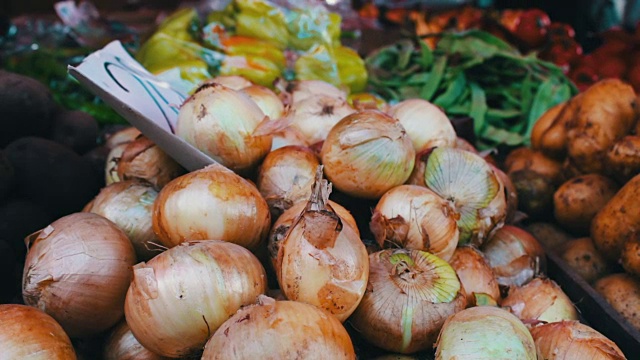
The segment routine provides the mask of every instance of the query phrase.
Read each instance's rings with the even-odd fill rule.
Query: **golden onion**
[[[340,120],[356,111],[348,104],[344,98],[339,98],[323,95],[314,95],[303,100],[295,102],[292,106],[290,115],[291,119],[290,127],[302,135],[305,142],[311,145],[321,142],[325,140],[329,132]]]
[[[624,360],[626,357],[615,343],[603,335],[592,328],[577,321],[560,321],[545,324],[533,327],[530,331],[535,342],[537,354],[539,359],[559,360],[564,359],[617,360]]]
[[[514,287],[509,290],[509,294],[504,298],[501,304],[502,307],[509,308],[512,313],[525,322],[541,321],[546,322],[553,322],[565,320],[578,320],[578,314],[571,300],[553,280],[547,279],[537,278],[520,287]]]
[[[124,319],[120,324],[113,328],[106,339],[103,349],[103,360],[165,360],[169,358],[156,354],[143,347],[133,335],[128,325]]]
[[[500,288],[495,275],[484,256],[477,248],[470,246],[462,246],[457,248],[449,262],[458,276],[467,296],[467,302],[470,304],[476,304],[476,294],[485,294],[491,297],[494,301],[499,302],[501,298]]]
[[[170,181],[186,172],[186,170],[161,149],[146,137],[141,135],[133,141],[127,144],[117,163],[117,173],[120,180],[136,179],[146,181],[153,185],[156,189],[160,189]]]

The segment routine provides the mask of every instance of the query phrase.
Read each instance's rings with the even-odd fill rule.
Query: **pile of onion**
[[[534,322],[538,321],[547,322],[555,322],[565,320],[578,320],[578,314],[571,300],[553,280],[547,279],[537,278],[522,286],[510,289],[509,294],[502,301],[501,306],[510,309],[510,311],[524,322]]]
[[[447,317],[465,308],[467,304],[464,292],[453,268],[443,260],[432,254],[420,250],[386,249],[369,255],[370,271],[367,290],[360,304],[349,321],[356,330],[369,342],[385,350],[406,354],[431,348],[435,342],[439,332]]]
[[[133,179],[143,180],[153,185],[156,189],[160,189],[173,179],[185,173],[185,169],[174,160],[147,137],[142,135],[137,138],[126,145],[117,163],[117,173],[119,181]]]
[[[152,352],[141,345],[137,339],[133,335],[127,323],[124,320],[114,328],[106,339],[103,349],[103,360],[120,360],[124,359],[135,360],[165,360],[170,358],[161,356]]]
[[[325,174],[337,189],[354,197],[369,198],[379,198],[387,191],[396,186],[403,184],[409,178],[415,162],[415,152],[410,139],[399,121],[377,110],[363,110],[345,117],[334,126],[329,133],[323,145],[321,153],[322,163],[325,167]]]
[[[70,339],[60,325],[50,316],[38,309],[24,305],[12,304],[0,304],[0,323],[3,327],[0,331],[0,358],[5,359],[35,360],[39,359],[54,360],[76,360],[76,355]]]
[[[347,102],[345,98],[340,98],[319,94],[315,94],[292,104],[290,116],[290,127],[300,134],[306,143],[312,145],[323,142],[330,131],[340,120],[356,111]]]
[[[391,189],[383,195],[375,207],[370,224],[371,231],[375,239],[381,248],[388,247],[399,247],[427,251],[436,255],[446,261],[450,259],[458,244],[459,234],[457,223],[457,214],[449,202],[427,188],[414,185],[401,185]]]
[[[267,236],[271,222],[269,208],[266,202],[256,187],[248,181],[221,165],[213,164],[202,169],[191,172],[173,180],[161,190],[154,204],[153,219],[153,228],[161,243],[168,248],[189,240],[207,240],[211,239],[229,241],[254,250]]]
[[[42,230],[32,235],[26,239],[28,250],[24,268],[22,293],[25,303],[38,308],[50,315],[62,326],[70,337],[91,337],[113,326],[123,317],[125,295],[131,280],[131,268],[136,261],[134,248],[124,232],[108,219],[93,213],[75,213],[58,219]]]
[[[223,241],[208,240],[204,241],[185,242],[162,253],[146,263],[139,263],[134,267],[132,283],[127,293],[124,308],[127,322],[135,338],[146,348],[157,354],[169,357],[191,356],[199,351],[218,327],[243,306],[254,303],[259,295],[266,292],[266,274],[258,259],[246,249],[238,245]]]
[[[606,360],[610,359],[619,360],[627,359],[615,343],[600,333],[588,326],[577,321],[561,321],[541,325],[534,327],[530,330],[533,338],[535,342],[537,354],[539,359],[583,359]]]
[[[467,302],[470,304],[477,304],[477,295],[484,294],[489,296],[496,302],[500,302],[501,298],[500,288],[494,273],[483,254],[476,248],[472,246],[462,246],[457,248],[449,262],[458,276],[467,296]]]
[[[251,359],[267,358],[272,359],[309,359],[314,358],[351,360],[356,358],[352,342],[345,328],[335,317],[316,307],[305,303],[290,301],[278,301],[261,295],[257,304],[244,307],[226,321],[220,327],[206,344],[202,360]]]

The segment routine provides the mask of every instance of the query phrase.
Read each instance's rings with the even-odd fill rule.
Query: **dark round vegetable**
[[[54,119],[53,123],[51,139],[72,149],[79,154],[83,154],[90,150],[96,146],[99,133],[99,126],[97,121],[88,113],[81,111],[69,111],[65,110],[57,113]]]
[[[69,148],[50,140],[36,137],[26,137],[17,140],[8,145],[5,151],[15,170],[15,176],[18,190],[22,196],[42,205],[48,213],[56,217],[61,217],[80,210],[100,191],[100,181],[95,175],[91,162],[77,154]]]
[[[4,199],[9,193],[14,183],[14,171],[13,167],[6,156],[4,151],[0,150],[0,201]]]
[[[55,218],[47,213],[41,206],[29,200],[19,199],[14,199],[0,205],[0,238],[5,241],[11,246],[16,257],[23,260],[26,253],[26,247],[24,241],[25,237],[45,227],[52,222]]]
[[[106,145],[101,145],[94,148],[83,155],[83,157],[91,162],[94,173],[95,176],[99,179],[101,188],[105,186],[105,166],[110,150]]]
[[[18,74],[0,70],[0,110],[2,131],[0,131],[0,147],[4,147],[13,140],[25,136],[46,136],[50,129],[52,119],[57,107],[50,91],[45,85],[32,78]]]
[[[532,219],[544,219],[553,218],[553,196],[555,189],[552,180],[534,171],[524,169],[516,171],[509,174],[517,193],[518,199],[518,208]]]
[[[0,239],[0,304],[9,303],[12,298],[14,297],[20,288],[18,278],[15,273],[18,269],[16,266],[16,257],[10,245],[4,240]]]

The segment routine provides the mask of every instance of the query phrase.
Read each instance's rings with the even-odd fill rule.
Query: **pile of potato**
[[[505,170],[512,180],[519,196],[521,210],[533,221],[554,221],[561,229],[549,224],[532,224],[528,229],[555,251],[617,309],[635,327],[640,329],[640,124],[640,102],[634,90],[629,84],[617,79],[606,79],[598,82],[569,100],[550,109],[536,122],[532,130],[530,148],[519,148],[510,153],[504,163]]]

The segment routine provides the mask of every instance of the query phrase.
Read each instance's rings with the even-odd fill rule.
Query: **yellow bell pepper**
[[[260,57],[270,61],[277,66],[282,71],[286,65],[286,60],[283,51],[271,43],[266,41],[244,36],[231,36],[221,39],[222,48],[225,53],[232,56],[251,55],[249,56]]]
[[[347,85],[351,90],[351,92],[360,92],[364,90],[367,83],[368,75],[364,61],[358,54],[357,52],[350,48],[342,46],[340,46],[333,49],[333,53],[336,60],[341,83]]]
[[[280,49],[286,48],[289,42],[289,37],[285,15],[282,9],[262,0],[236,0],[236,4],[240,11],[236,16],[236,34],[244,36],[252,37],[270,42]]]

